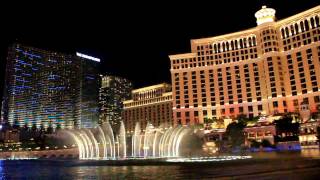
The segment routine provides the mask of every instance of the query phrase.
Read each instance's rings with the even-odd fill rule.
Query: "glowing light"
[[[257,23],[258,25],[269,22],[274,22],[275,15],[276,11],[275,10],[271,8],[267,8],[266,6],[262,6],[262,9],[261,9],[255,13],[255,17],[257,18]]]
[[[186,158],[182,158],[168,159],[165,161],[170,162],[210,162],[227,161],[234,160],[249,159],[253,157],[251,156],[217,156],[215,157],[202,157]]]
[[[27,157],[18,157],[12,156],[12,157],[5,159],[0,159],[1,160],[32,160],[37,159],[39,158]]]
[[[83,58],[91,60],[98,62],[100,62],[100,60],[101,59],[90,56],[80,53],[76,52],[76,55]]]

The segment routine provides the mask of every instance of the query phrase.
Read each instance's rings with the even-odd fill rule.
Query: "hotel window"
[[[271,131],[266,131],[265,134],[265,136],[272,136],[272,135]]]
[[[287,107],[287,105],[286,101],[283,101],[283,106],[286,107]]]
[[[276,101],[273,102],[273,107],[276,107],[274,108],[278,107],[278,102]]]
[[[257,131],[257,137],[259,137],[263,136],[263,133],[259,131],[258,133]]]
[[[249,134],[248,132],[248,137],[251,138],[255,138],[256,137],[255,133],[250,132]]]
[[[207,110],[203,110],[203,116],[206,117],[207,117]]]
[[[190,117],[190,112],[186,112],[185,115],[187,118]]]
[[[216,116],[216,110],[212,110],[212,116]]]

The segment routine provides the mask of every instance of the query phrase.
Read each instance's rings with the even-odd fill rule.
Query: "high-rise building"
[[[132,99],[123,102],[124,106],[123,118],[126,130],[128,134],[132,134],[134,130],[136,123],[139,122],[141,130],[144,130],[146,127],[148,122],[152,124],[155,127],[162,127],[167,128],[173,126],[172,109],[172,98],[171,85],[164,83],[162,84],[155,85],[133,90],[132,93]]]
[[[79,53],[77,53],[75,57],[80,63],[80,69],[76,70],[79,71],[78,78],[78,83],[80,80],[80,91],[78,97],[80,101],[78,104],[80,112],[78,120],[76,123],[76,127],[81,128],[91,128],[97,126],[99,121],[99,91],[101,80],[100,76],[99,65],[100,59]]]
[[[320,6],[311,9],[276,22],[274,9],[264,6],[254,14],[257,19],[257,27],[233,33],[207,38],[191,40],[191,53],[174,55],[170,56],[173,91],[173,114],[175,123],[189,124],[203,123],[204,118],[214,118],[235,117],[241,114],[251,117],[261,114],[274,114],[298,111],[301,102],[308,102],[311,111],[316,111],[316,107],[319,102],[320,90],[320,31],[319,20]]]
[[[1,105],[1,110],[0,114],[1,112],[0,121],[0,125],[2,125],[6,123],[5,118],[6,117],[8,116],[8,109],[7,104],[8,106],[7,102],[7,99],[5,98],[8,98],[3,96],[2,98]],[[2,89],[4,89],[3,87]]]
[[[120,77],[106,75],[101,77],[102,80],[99,94],[100,112],[100,123],[104,122],[109,121],[114,131],[118,131],[120,127],[120,122],[122,119],[121,114],[122,116],[123,108],[123,101],[126,100],[130,99],[131,95],[132,87],[132,83],[128,80],[124,78]]]
[[[14,44],[9,48],[6,67],[6,71],[3,107],[3,120],[11,125],[26,126],[32,127],[33,126],[46,128],[50,126],[54,128],[59,127],[64,128],[85,127],[90,126],[86,117],[90,114],[95,114],[98,118],[98,97],[99,77],[95,65],[91,64],[90,60],[98,60],[93,58],[89,58],[81,54],[73,55],[47,51],[31,47],[24,46],[19,44]],[[89,106],[87,102],[92,102]],[[92,88],[90,91],[88,87]]]

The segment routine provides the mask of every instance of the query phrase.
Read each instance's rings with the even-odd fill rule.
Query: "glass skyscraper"
[[[132,83],[128,80],[124,78],[115,76],[111,76],[107,75],[101,77],[102,81],[101,80],[101,85],[99,98],[100,108],[100,123],[102,123],[106,121],[109,121],[114,131],[118,131],[120,127],[120,120],[122,120],[121,113],[122,115],[123,109],[123,101],[131,98]]]
[[[4,92],[3,113],[3,121],[7,122],[11,125],[26,126],[30,127],[35,126],[38,128],[46,128],[50,127],[55,128],[72,128],[93,127],[98,116],[98,89],[99,83],[98,62],[91,59],[81,54],[73,55],[47,51],[18,44],[14,44],[9,48],[6,67],[6,72]]]
[[[78,122],[76,122],[76,126],[83,128],[89,128],[93,127],[97,125],[99,120],[99,90],[101,81],[98,68],[99,63],[96,61],[101,61],[95,58],[91,59],[91,57],[84,57],[78,54],[80,58],[80,75],[78,79],[80,82],[80,86],[79,97],[80,101],[79,105],[80,113],[78,120]]]

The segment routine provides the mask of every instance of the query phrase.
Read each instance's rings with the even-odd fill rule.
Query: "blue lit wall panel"
[[[7,105],[8,112],[5,119],[12,125],[25,126],[45,127],[46,128],[50,126],[55,127],[66,127],[73,128],[78,115],[79,115],[77,105],[78,101],[80,84],[78,75],[80,64],[78,60],[74,56],[45,51],[34,48],[22,46],[17,44],[11,47],[8,54],[6,73],[6,89]]]

